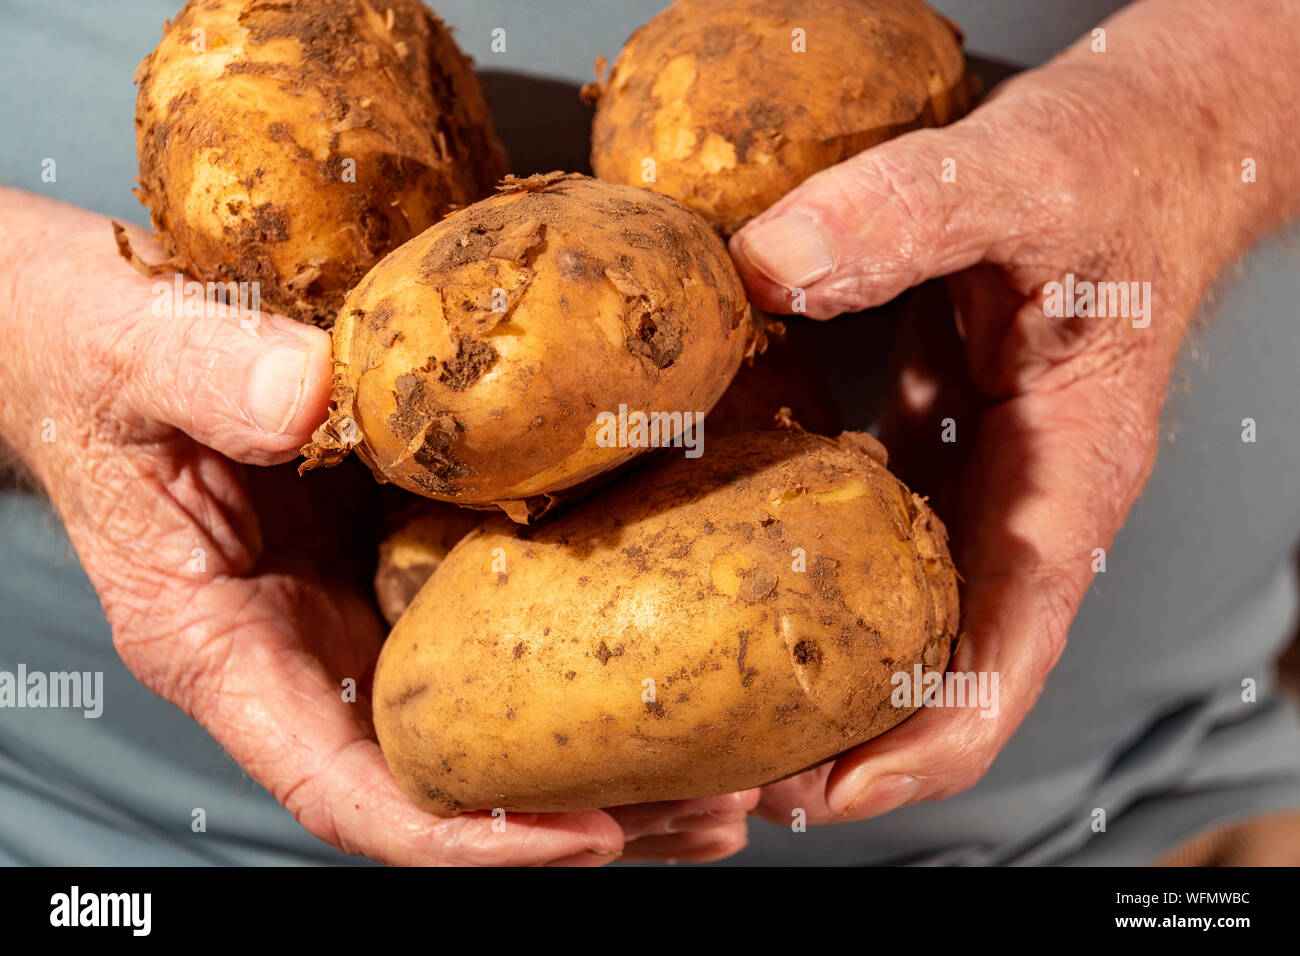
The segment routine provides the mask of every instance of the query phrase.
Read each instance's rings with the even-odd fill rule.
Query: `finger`
[[[355,740],[355,734],[338,757],[330,757],[328,732],[316,732],[304,744],[316,752],[303,755],[298,779],[285,791],[283,782],[291,778],[280,772],[265,783],[306,830],[347,853],[358,854],[393,865],[533,866],[577,855],[591,856],[594,866],[616,859],[624,840],[615,823],[600,811],[548,814],[507,814],[503,817],[476,813],[445,820],[421,812],[396,785],[376,743],[368,739]],[[352,731],[340,723],[334,736]]]
[[[627,844],[621,857],[622,861],[656,861],[672,863],[685,862],[703,863],[723,859],[741,851],[747,843],[748,835],[747,824],[743,821],[701,831],[643,837]]]
[[[911,802],[945,798],[977,783],[1027,714],[1063,648],[1070,623],[1093,574],[1095,548],[1107,548],[1146,478],[1153,459],[1159,399],[1138,381],[1163,378],[1133,366],[1008,400],[985,413],[966,476],[965,527],[971,529],[955,552],[966,580],[962,595],[962,638],[947,670],[983,680],[992,691],[991,706],[923,707],[889,732],[846,753],[833,764],[765,788],[758,814],[776,823],[789,824],[792,812],[803,811],[808,823],[827,823],[879,815]],[[1147,354],[1134,363],[1165,361]]]
[[[341,850],[398,865],[536,865],[590,850],[608,854],[621,850],[624,836],[615,821],[602,811],[556,814],[471,814],[446,820],[420,811],[397,785],[357,709],[369,706],[364,698],[349,703],[341,692],[341,673],[331,673],[319,649],[305,645],[302,634],[334,634],[341,646],[377,645],[383,633],[359,594],[352,604],[339,604],[339,595],[292,580],[270,577],[258,580],[232,579],[211,582],[170,615],[165,630],[151,634],[136,631],[117,638],[123,660],[154,690],[185,709],[311,833]]]
[[[784,313],[800,308],[791,290],[803,290],[803,311],[813,318],[825,318],[885,303],[916,284],[966,268],[983,258],[995,244],[1012,242],[1042,222],[1044,204],[1032,202],[1020,180],[1025,160],[995,135],[979,113],[944,129],[916,131],[889,141],[812,176],[733,236],[729,246],[756,307]]]
[[[971,468],[965,526],[972,530],[959,550],[958,565],[964,572],[962,640],[948,670],[981,678],[993,692],[990,706],[923,708],[891,732],[865,744],[838,760],[827,781],[826,804],[831,814],[854,818],[876,815],[910,802],[945,797],[970,787],[982,776],[1034,703],[1050,671],[1064,649],[1068,629],[1094,571],[1097,547],[1106,550],[1146,479],[1153,461],[1159,404],[1134,383],[1138,375],[1115,374],[1080,380],[1062,389],[1024,394],[989,411],[982,423]]]
[[[833,768],[833,761],[764,787],[761,798],[753,814],[777,825],[788,826],[797,820],[808,822],[833,822],[834,816],[826,805],[826,782]]]
[[[706,829],[743,820],[757,804],[760,794],[758,788],[746,791],[692,800],[667,801],[610,808],[606,810],[622,827],[626,841],[649,835],[657,835],[692,830]]]
[[[553,867],[600,867],[616,861],[622,856],[619,852],[612,852],[587,850],[581,852],[550,861],[542,865]]]
[[[150,424],[179,429],[197,441],[240,462],[263,465],[291,460],[326,414],[332,374],[331,344],[327,332],[272,313],[248,310],[252,299],[228,307],[206,300],[205,286],[168,274],[155,277],[150,313],[138,317],[114,346],[124,372],[124,389],[132,407]]]

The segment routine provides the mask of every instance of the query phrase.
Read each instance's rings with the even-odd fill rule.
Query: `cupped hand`
[[[372,733],[369,682],[385,633],[369,595],[367,554],[374,551],[375,483],[358,464],[299,479],[288,463],[326,413],[332,367],[328,334],[270,313],[188,314],[172,297],[174,275],[143,277],[117,256],[107,220],[75,208],[0,190],[0,219],[12,240],[16,222],[31,229],[7,265],[9,279],[0,291],[0,372],[7,395],[0,431],[46,487],[103,605],[122,661],[144,684],[191,715],[311,833],[341,850],[393,864],[601,864],[618,858],[712,860],[743,847],[747,812],[757,803],[758,791],[704,800],[559,814],[475,813],[444,820],[419,811],[396,786]],[[148,262],[164,256],[143,232],[131,230],[131,245]]]
[[[931,502],[949,526],[962,586],[962,634],[949,670],[997,676],[997,707],[923,708],[895,729],[810,772],[765,788],[759,813],[787,825],[802,809],[811,823],[875,816],[910,802],[948,797],[978,782],[1028,713],[1063,650],[1071,622],[1095,572],[1148,476],[1156,453],[1159,412],[1181,336],[1204,290],[1225,260],[1225,250],[1211,238],[1223,205],[1205,201],[1238,185],[1239,167],[1187,149],[1197,133],[1183,118],[1112,75],[1084,52],[1008,81],[971,115],[951,127],[908,133],[814,176],[733,237],[731,247],[756,306],[824,318],[880,305],[928,279],[947,276],[953,314],[914,316],[901,331],[891,395],[880,424],[893,469]],[[1062,296],[1091,284],[1119,283],[1139,297],[1104,315],[1059,315],[1050,299],[1059,281]]]

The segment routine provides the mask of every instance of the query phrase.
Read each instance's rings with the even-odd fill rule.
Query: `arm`
[[[266,313],[245,324],[232,317],[154,315],[155,281],[135,273],[116,253],[107,219],[57,203],[7,190],[0,194],[0,433],[47,489],[102,603],[123,661],[143,683],[193,716],[312,833],[341,849],[393,863],[539,863],[572,857],[604,863],[620,851],[624,839],[614,819],[599,811],[548,818],[513,814],[503,831],[482,815],[442,821],[418,811],[395,785],[370,732],[365,679],[384,636],[361,579],[350,573],[346,501],[363,500],[365,488],[301,482],[287,469],[243,469],[235,461],[259,465],[289,461],[325,411],[332,365],[327,333]],[[363,688],[355,703],[344,701],[340,682],[350,676]],[[131,239],[149,257],[161,255],[139,231]]]
[[[949,127],[906,134],[811,178],[732,238],[732,248],[757,306],[788,311],[791,287],[805,289],[808,315],[823,318],[880,304],[926,279],[947,276],[960,338],[949,355],[940,338],[903,332],[911,343],[881,430],[909,482],[932,491],[937,509],[953,529],[963,589],[963,634],[951,669],[1000,674],[1001,707],[995,720],[970,710],[928,710],[823,769],[766,789],[762,810],[785,822],[795,806],[824,821],[878,814],[906,803],[952,795],[976,783],[1028,712],[1065,645],[1069,627],[1092,578],[1092,549],[1108,547],[1145,483],[1156,454],[1159,415],[1173,362],[1197,306],[1220,273],[1256,239],[1300,215],[1300,99],[1300,13],[1282,0],[1222,4],[1206,0],[1143,0],[1105,22],[1105,54],[1087,36],[1048,64],[1007,81],[967,118]],[[1057,317],[1047,307],[1048,285],[1069,275],[1088,282],[1151,283],[1146,325],[1129,315]],[[957,418],[959,439],[954,459],[936,457],[936,408]],[[939,476],[914,480],[926,456],[943,464]],[[1257,181],[1243,181],[1243,161],[1255,161]],[[941,175],[950,159],[955,181]]]
[[[746,814],[757,802],[758,792],[569,814],[509,814],[504,823],[484,813],[443,820],[418,811],[395,784],[371,731],[368,681],[385,634],[369,593],[371,533],[366,505],[377,489],[369,475],[350,469],[300,480],[291,468],[243,468],[289,463],[325,414],[333,368],[328,334],[277,315],[156,314],[160,291],[171,291],[174,275],[144,278],[118,256],[106,218],[17,191],[0,189],[0,437],[34,473],[51,497],[102,603],[123,661],[144,684],[194,717],[310,831],[338,848],[391,863],[483,864],[606,863],[616,858],[710,860],[733,854],[746,843]],[[149,261],[161,260],[162,252],[137,229],[131,243]],[[341,681],[356,680],[356,701],[344,700]]]

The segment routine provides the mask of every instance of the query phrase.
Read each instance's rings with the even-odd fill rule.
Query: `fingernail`
[[[665,825],[665,832],[671,834],[680,832],[683,829],[690,829],[692,824],[700,822],[702,819],[708,816],[708,811],[698,811],[674,818],[668,821]]]
[[[842,812],[845,817],[858,819],[881,815],[908,803],[919,793],[922,783],[921,779],[915,776],[900,774],[887,774],[870,781],[845,808]]]
[[[622,855],[622,850],[603,850],[592,848],[588,848],[586,852],[601,857],[617,857]]]
[[[833,253],[817,224],[805,214],[791,212],[749,227],[740,233],[738,239],[741,254],[768,279],[787,288],[805,288],[830,274],[835,266]]]
[[[301,345],[278,345],[257,360],[251,377],[249,395],[250,411],[257,426],[265,432],[276,435],[282,434],[291,423],[302,400],[309,361],[311,357],[311,346],[305,343]]]

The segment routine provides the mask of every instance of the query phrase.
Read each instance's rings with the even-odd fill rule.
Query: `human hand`
[[[1154,4],[1109,24],[1112,48],[1124,37],[1136,44],[1119,68],[1082,44],[1044,68],[1011,79],[966,119],[947,128],[910,133],[815,175],[733,237],[731,247],[756,306],[781,313],[802,301],[809,316],[823,318],[882,304],[929,278],[946,277],[956,323],[921,317],[904,327],[880,434],[901,477],[926,494],[952,531],[956,565],[964,578],[962,635],[949,670],[999,675],[996,716],[983,716],[977,707],[922,709],[899,727],[812,771],[765,788],[758,813],[786,825],[800,808],[812,823],[874,816],[908,803],[951,796],[978,782],[1031,708],[1057,659],[1098,562],[1142,489],[1154,461],[1160,408],[1180,339],[1208,284],[1263,226],[1260,195],[1243,188],[1240,143],[1212,121],[1239,109],[1240,98],[1200,99],[1168,78],[1186,75],[1179,56],[1202,60],[1153,26]],[[1048,285],[1069,276],[1076,285],[1137,282],[1140,298],[1119,315],[1059,317],[1047,314]],[[942,441],[943,420],[952,419],[956,442]],[[1267,152],[1261,138],[1250,155]]]
[[[6,396],[0,430],[48,491],[102,603],[124,664],[147,686],[194,717],[314,835],[342,850],[394,864],[600,864],[616,859],[716,859],[744,845],[746,816],[758,792],[702,800],[566,814],[509,813],[502,822],[483,812],[445,820],[418,811],[393,781],[370,728],[369,682],[385,634],[368,591],[377,485],[357,464],[299,479],[288,463],[325,415],[332,368],[328,335],[280,316],[154,315],[155,283],[171,286],[171,274],[150,279],[133,271],[114,251],[108,220],[70,207],[0,189],[0,245],[8,251],[9,280],[0,289],[0,383]],[[132,230],[132,244],[146,261],[164,258],[146,235]],[[16,243],[18,225],[41,224]],[[347,678],[355,680],[354,701],[344,699]]]

